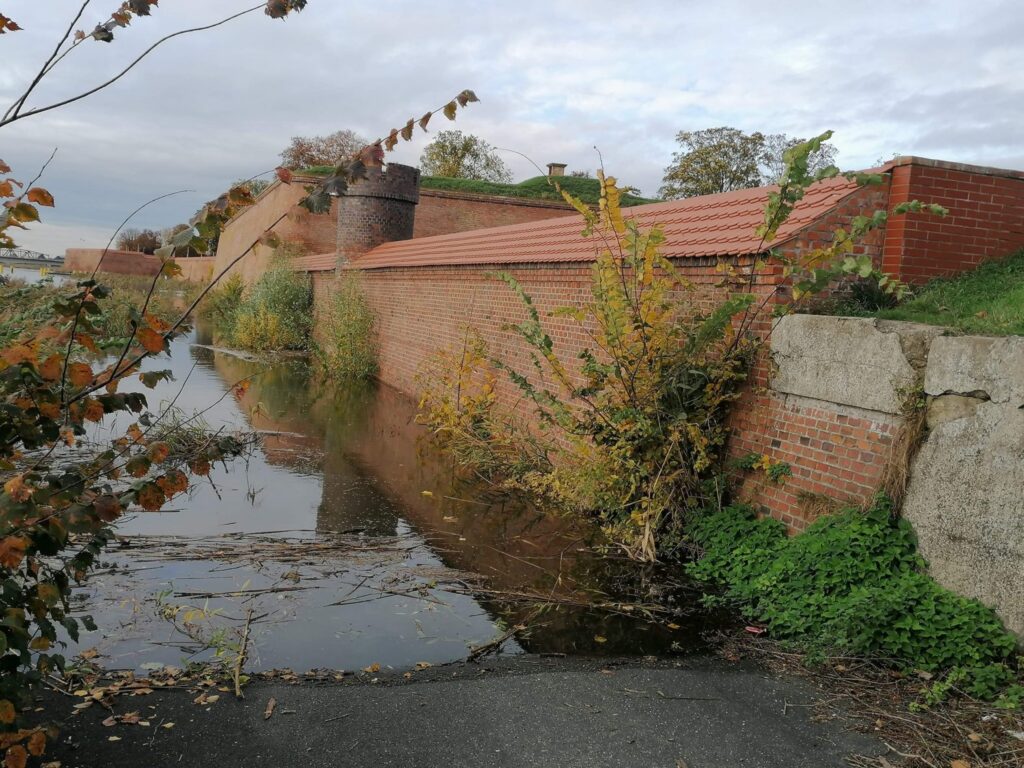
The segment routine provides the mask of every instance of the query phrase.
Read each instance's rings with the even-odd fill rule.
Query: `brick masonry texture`
[[[73,248],[66,250],[64,266],[65,270],[76,273],[91,273],[100,265],[100,271],[109,273],[148,276],[155,276],[160,272],[161,262],[159,257],[136,252],[116,250],[92,249],[81,249]]]
[[[346,194],[335,201],[337,220],[337,254],[342,263],[362,255],[381,244],[412,239],[416,205],[419,199],[419,170],[410,167],[393,164],[385,171],[379,168],[368,169],[366,178],[351,186]]]
[[[439,348],[460,348],[467,324],[480,332],[494,354],[524,372],[531,370],[527,351],[508,325],[524,318],[521,301],[491,273],[498,267],[513,274],[533,298],[562,360],[573,360],[587,344],[587,334],[568,319],[546,317],[555,308],[583,303],[589,298],[590,266],[586,257],[566,259],[569,234],[552,237],[552,250],[516,245],[509,228],[452,236],[450,252],[443,237],[397,247],[384,245],[354,260],[377,318],[381,380],[412,397],[417,393],[416,373]],[[942,204],[951,210],[945,219],[923,213],[895,218],[858,247],[885,270],[913,283],[956,273],[1024,247],[1024,174],[902,157],[883,168],[885,183],[857,190],[843,189],[837,180],[830,188],[840,194],[816,198],[823,201],[776,245],[791,252],[809,251],[830,241],[836,227],[848,227],[852,217],[914,199]],[[750,475],[743,477],[741,495],[798,531],[834,501],[865,504],[876,492],[900,423],[897,416],[772,391],[769,364],[763,360],[753,367],[745,395],[733,410],[730,453],[737,457],[753,452],[790,464],[794,476],[777,486]],[[678,298],[687,306],[708,309],[723,293],[716,265],[723,260],[744,266],[751,259],[720,248],[723,243],[747,243],[730,223],[723,228],[699,218],[719,216],[728,221],[747,220],[754,192],[710,202],[700,214],[701,201],[680,206],[659,204],[631,209],[630,216],[664,218],[679,207],[682,222],[696,215],[708,255],[699,255],[687,225],[668,238],[666,252],[677,256],[676,265],[698,288]],[[498,395],[505,406],[527,414],[529,407],[510,383],[502,382]],[[763,298],[780,288],[781,274],[769,268],[758,279],[753,289]],[[320,301],[332,290],[333,273],[318,273],[313,281]],[[539,244],[545,233],[571,229],[553,221],[550,229],[521,228]],[[503,256],[507,244],[523,253],[521,263]],[[767,320],[754,330],[767,334]],[[403,267],[402,258],[408,253],[412,263]]]
[[[949,209],[949,216],[942,218],[923,213],[894,217],[887,227],[882,268],[907,282],[921,283],[936,277],[951,276],[972,268],[984,261],[1005,256],[1024,247],[1024,173],[994,169],[979,169],[969,166],[919,158],[899,158],[892,169],[890,207],[911,200],[940,204]]]
[[[440,190],[421,189],[417,210],[413,238],[428,237],[566,216],[572,209],[567,205],[555,202],[459,193]]]
[[[372,180],[361,181],[351,189],[359,194],[345,199],[351,208],[345,211],[336,198],[329,214],[314,215],[297,205],[305,194],[305,187],[318,182],[320,178],[296,176],[290,185],[275,181],[258,199],[255,205],[235,217],[226,227],[219,240],[214,275],[226,271],[240,275],[245,282],[252,283],[268,266],[271,250],[259,244],[233,267],[229,267],[281,214],[286,216],[273,230],[285,241],[297,245],[309,255],[299,267],[312,270],[334,269],[339,249],[356,256],[383,242],[448,234],[489,227],[536,221],[568,215],[569,207],[556,203],[431,190],[416,190],[412,180],[419,177],[417,170],[392,163],[388,168],[395,171],[391,190]]]
[[[284,214],[284,219],[274,227],[274,231],[284,240],[312,253],[334,252],[337,243],[336,202],[330,214],[313,215],[297,204],[306,194],[305,187],[320,180],[314,177],[296,176],[291,184],[276,182],[260,195],[256,203],[235,217],[225,228],[219,240],[215,261],[214,274],[237,274],[247,283],[254,282],[266,269],[272,255],[272,250],[260,244],[245,253],[261,234]]]
[[[211,256],[203,257],[177,258],[176,263],[181,269],[180,278],[188,282],[203,283],[208,283],[212,278],[215,265],[215,257]]]
[[[102,259],[99,272],[145,276],[155,276],[160,272],[161,260],[158,256],[129,251],[107,250],[105,256],[103,249],[67,249],[65,257],[64,269],[70,272],[83,274],[92,272]],[[211,257],[180,258],[175,261],[181,268],[180,279],[190,282],[203,283],[209,282],[213,274],[215,259]]]

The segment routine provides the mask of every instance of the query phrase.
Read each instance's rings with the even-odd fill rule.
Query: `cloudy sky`
[[[58,153],[44,180],[58,204],[44,223],[20,237],[22,245],[57,254],[67,247],[102,245],[124,216],[151,197],[180,189],[192,190],[151,206],[133,220],[135,226],[164,227],[185,219],[234,180],[273,168],[290,137],[350,128],[374,138],[471,87],[482,100],[458,115],[457,127],[544,164],[554,161],[593,170],[600,150],[607,170],[653,194],[672,154],[675,132],[723,125],[804,136],[833,128],[842,168],[866,167],[897,152],[1021,169],[1024,165],[1024,6],[1017,0],[930,0],[914,3],[832,1],[765,3],[758,0],[631,0],[519,0],[512,2],[457,0],[310,0],[306,11],[281,22],[254,13],[217,29],[169,41],[117,84],[83,101],[0,129],[0,155],[22,179],[30,177],[56,146]],[[172,31],[214,21],[255,4],[254,0],[162,0],[151,18],[137,20],[110,45],[87,40],[35,92],[31,106],[49,104],[102,82],[158,38]],[[0,101],[7,105],[24,89],[83,0],[5,0],[3,10],[25,30],[1,36]],[[388,158],[414,165],[428,137],[422,134]],[[84,17],[90,30],[118,0],[93,0]],[[528,161],[509,153],[505,158],[519,180],[537,174]]]

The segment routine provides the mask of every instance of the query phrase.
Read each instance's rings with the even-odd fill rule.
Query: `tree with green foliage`
[[[511,183],[512,174],[495,150],[489,143],[472,134],[465,134],[457,130],[446,130],[438,133],[435,138],[425,149],[420,158],[420,166],[424,175],[452,178],[473,179],[501,183]]]
[[[801,144],[805,143],[807,139],[790,137],[785,134],[766,134],[764,138],[763,150],[760,163],[762,184],[774,184],[779,182],[785,171],[786,166],[785,153]],[[836,164],[837,148],[830,143],[824,142],[809,158],[808,169],[812,174]]]
[[[666,200],[721,193],[760,185],[761,177],[759,164],[764,144],[764,135],[757,132],[748,135],[737,129],[728,127],[718,127],[704,130],[679,132],[675,138],[681,149],[673,154],[672,163],[666,168],[660,193]]]
[[[673,154],[672,162],[666,169],[660,194],[668,200],[713,194],[777,183],[785,170],[785,152],[806,141],[781,134],[745,133],[738,129],[724,126],[696,131],[684,131],[677,134],[676,140],[681,149]],[[814,173],[834,165],[836,148],[826,142],[809,159],[809,171]]]

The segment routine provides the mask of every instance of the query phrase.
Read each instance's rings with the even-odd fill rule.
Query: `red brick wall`
[[[794,475],[783,485],[760,483],[758,473],[750,473],[742,485],[742,496],[799,531],[814,518],[803,497],[809,492],[858,503],[869,500],[875,491],[896,426],[892,418],[878,414],[880,421],[850,415],[843,407],[778,395],[767,390],[767,365],[758,365],[752,373],[750,389],[735,409],[730,454],[736,457],[755,452],[790,464]],[[415,378],[425,362],[440,348],[458,349],[463,342],[466,325],[472,326],[487,340],[490,352],[528,375],[533,371],[525,346],[506,325],[526,319],[522,304],[507,286],[478,267],[373,269],[359,274],[377,320],[381,380],[414,398],[420,390]],[[585,333],[569,319],[548,317],[551,311],[567,304],[578,304],[588,298],[591,272],[588,264],[518,266],[509,270],[533,299],[561,360],[574,363],[579,352],[591,345]],[[724,293],[712,258],[680,263],[681,272],[698,286],[696,291],[675,297],[707,310]],[[500,402],[527,417],[534,411],[512,384],[499,373],[498,394]],[[332,289],[333,273],[316,273],[313,280],[320,305]],[[775,277],[765,275],[754,288],[761,298],[767,296],[775,285]]]
[[[418,198],[419,170],[408,166],[390,164],[386,170],[378,168],[367,169],[366,178],[351,186],[345,196],[337,198],[332,207],[336,213],[337,239],[337,251],[342,263],[363,254],[380,244],[411,239]]]
[[[567,205],[552,201],[530,200],[507,197],[496,197],[427,189],[421,189],[415,216],[414,238],[456,233],[484,228],[543,220],[572,214],[572,209]]]
[[[441,348],[457,349],[463,344],[465,326],[475,328],[489,344],[490,352],[528,375],[533,371],[527,349],[517,334],[505,326],[527,319],[521,300],[486,267],[451,267],[393,268],[363,271],[359,275],[376,317],[379,340],[380,379],[413,397],[419,392],[414,378],[425,361]],[[562,361],[575,365],[578,353],[593,343],[572,319],[548,316],[559,307],[581,304],[590,298],[591,265],[587,263],[516,265],[506,270],[518,280],[535,305]],[[722,275],[714,269],[715,259],[694,259],[678,265],[680,273],[698,286],[694,292],[680,292],[675,299],[708,310],[726,291],[719,286]],[[331,289],[333,273],[316,273],[313,278],[319,304]],[[518,402],[518,392],[509,385],[502,388],[502,401],[508,406],[527,406]],[[764,275],[758,279],[755,291],[764,297],[774,285],[775,276]]]
[[[247,249],[284,213],[286,217],[273,229],[284,241],[297,244],[310,254],[334,252],[337,239],[337,200],[333,201],[331,213],[315,215],[296,204],[307,194],[304,187],[319,180],[314,178],[298,177],[289,185],[276,182],[263,193],[255,204],[232,219],[224,229],[218,242],[214,271],[217,276],[224,272],[239,274],[246,283],[254,282],[266,269],[273,251],[262,245],[255,246],[232,267],[228,266]]]
[[[160,272],[161,262],[159,257],[136,252],[116,250],[107,250],[104,254],[104,249],[83,249],[73,248],[66,250],[64,268],[68,271],[78,273],[91,273],[100,263],[100,271],[115,274],[123,274],[147,276],[155,276]]]
[[[508,325],[526,319],[521,301],[485,266],[362,269],[359,274],[378,322],[380,379],[414,398],[418,394],[417,373],[436,350],[460,348],[467,324],[477,330],[487,342],[491,353],[528,375],[533,371],[526,347]],[[793,464],[794,477],[786,486],[761,489],[750,483],[743,488],[750,498],[797,530],[809,521],[797,503],[800,490],[817,490],[842,499],[863,500],[873,494],[882,460],[870,446],[882,451],[890,439],[891,425],[874,431],[823,403],[802,415],[797,407],[764,394],[768,383],[768,366],[759,364],[752,373],[749,391],[738,407],[735,422],[736,438],[729,449],[736,456],[755,451]],[[590,263],[539,263],[508,268],[533,300],[561,360],[575,363],[581,350],[593,344],[571,319],[549,317],[556,308],[580,304],[589,299],[591,268]],[[870,187],[848,198],[787,248],[812,249],[828,241],[837,226],[848,226],[850,218],[886,204],[887,187]],[[677,269],[697,287],[675,297],[680,303],[707,311],[725,295],[717,257],[677,260]],[[499,376],[498,396],[504,405],[529,415],[533,410],[507,378]],[[769,304],[781,278],[775,266],[759,274],[753,290]],[[319,306],[332,288],[334,273],[318,273],[313,278]],[[883,234],[879,233],[862,244],[860,250],[880,260]],[[770,333],[770,305],[755,328],[761,333]],[[864,452],[865,467],[854,466],[863,459],[848,452],[855,449]],[[748,257],[737,262],[741,269],[751,263]]]
[[[190,282],[199,283],[208,283],[212,278],[215,265],[215,257],[211,256],[203,257],[177,258],[176,263],[181,269],[180,279]]]
[[[794,474],[783,485],[770,484],[751,472],[740,485],[743,496],[799,531],[822,509],[815,496],[856,503],[868,502],[877,490],[899,424],[896,417],[772,392],[769,367],[764,361],[753,369],[747,393],[734,409],[731,455],[758,453],[789,464]],[[843,200],[830,214],[817,220],[785,247],[792,251],[809,250],[829,241],[836,227],[848,227],[852,217],[914,198],[941,203],[952,210],[949,218],[920,215],[892,218],[887,226],[857,246],[885,270],[910,281],[960,271],[984,259],[1001,257],[1024,245],[1024,179],[976,169],[969,172],[930,161],[924,164],[896,164],[891,184],[868,187]],[[504,326],[524,318],[520,301],[483,266],[366,269],[360,273],[378,320],[381,380],[412,396],[418,392],[415,378],[424,361],[440,348],[458,348],[467,323],[482,333],[493,353],[524,372],[531,369],[525,348]],[[589,296],[589,264],[539,263],[509,269],[533,298],[562,360],[572,360],[587,343],[586,335],[569,320],[546,317],[555,308],[584,302]],[[677,265],[700,289],[678,299],[708,307],[722,292],[716,258],[682,260]],[[498,393],[508,408],[529,409],[512,385],[504,382]],[[778,276],[764,275],[754,289],[765,298],[776,288]],[[315,285],[320,296],[331,289],[333,274],[317,275]],[[757,330],[767,334],[771,322],[766,319]],[[424,205],[417,213],[417,233]]]
[[[900,158],[892,171],[890,206],[915,199],[928,203],[937,203],[949,209],[949,216],[943,217],[921,213],[892,218],[887,227],[883,264],[885,270],[908,282],[921,283],[937,276],[951,276],[970,269],[987,260],[1002,258],[1024,247],[1024,173],[981,168],[919,158]]]
[[[788,525],[794,532],[804,529],[821,510],[810,503],[812,494],[859,505],[870,501],[878,487],[898,423],[890,415],[870,412],[855,413],[844,406],[780,394],[770,390],[770,364],[763,357],[752,369],[745,395],[734,407],[730,425],[733,431],[728,453],[735,459],[753,453],[789,464],[793,475],[781,484],[769,483],[762,472],[738,473],[741,496]],[[889,196],[888,184],[866,187],[842,201],[831,213],[816,220],[786,250],[809,251],[830,241],[836,228],[848,228],[851,217],[886,208]],[[877,230],[854,247],[854,254],[869,254],[876,265],[881,264],[886,230]]]
[[[751,501],[765,512],[783,521],[794,531],[802,530],[824,510],[814,501],[828,499],[860,505],[870,501],[878,489],[899,423],[895,416],[874,412],[860,412],[830,403],[777,393],[766,388],[748,393],[733,411],[730,455],[737,458],[751,454],[768,455],[775,462],[788,463],[793,474],[782,483],[772,483],[760,472],[739,473],[740,497]]]

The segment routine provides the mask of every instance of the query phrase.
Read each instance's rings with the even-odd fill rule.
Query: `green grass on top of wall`
[[[421,188],[487,195],[556,201],[561,202],[563,198],[545,176],[538,176],[516,184],[508,184],[468,179],[425,176],[421,178]],[[562,188],[589,204],[597,204],[599,197],[599,183],[597,179],[566,176],[558,179]],[[627,206],[640,205],[657,201],[627,194],[622,196],[622,205]],[[302,169],[301,173],[316,175],[327,175],[334,169],[326,165]]]
[[[914,295],[895,307],[871,311],[855,304],[845,304],[837,307],[838,314],[851,314],[945,326],[965,333],[987,335],[1024,335],[1024,250],[1004,259],[988,262],[969,272],[954,278],[937,279],[914,290]]]

